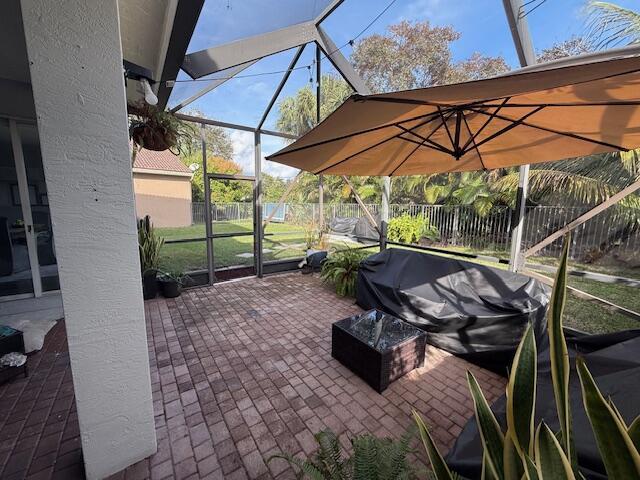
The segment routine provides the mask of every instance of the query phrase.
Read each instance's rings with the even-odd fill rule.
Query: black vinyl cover
[[[343,235],[354,235],[356,226],[359,220],[358,218],[344,217],[335,217],[330,221],[329,226],[331,233]]]
[[[526,325],[532,322],[538,341],[543,337],[546,326],[546,310],[549,299],[549,289],[537,281],[526,276],[460,260],[408,250],[392,248],[369,257],[362,262],[357,280],[357,303],[366,310],[376,308],[394,315],[428,332],[427,342],[502,375],[506,374]]]
[[[364,217],[335,217],[330,221],[329,226],[330,232],[334,234],[351,236],[355,236],[356,238],[365,240],[367,239],[374,240],[379,238],[379,234],[368,218],[363,216]],[[377,224],[380,225],[380,219],[379,215],[374,215],[373,217]]]
[[[587,479],[599,480],[607,478],[601,458],[597,448],[590,424],[584,410],[578,376],[575,370],[575,357],[579,354],[584,358],[595,380],[603,395],[611,398],[628,425],[640,414],[640,330],[628,330],[616,333],[603,335],[587,335],[573,334],[573,338],[567,338],[572,369],[570,379],[570,403],[573,421],[573,433],[580,469]],[[482,448],[475,419],[471,419],[464,428],[446,459],[449,466],[459,474],[472,479],[481,478]],[[553,431],[560,431],[551,380],[548,342],[543,341],[538,353],[538,375],[535,425],[544,420]],[[506,401],[504,395],[491,406],[504,431],[506,423],[505,417]]]

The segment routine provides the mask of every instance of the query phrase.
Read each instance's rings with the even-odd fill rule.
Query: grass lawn
[[[606,307],[569,295],[567,301],[564,320],[565,325],[592,333],[603,333],[632,328],[640,328],[640,322],[621,314],[609,311]],[[288,224],[270,223],[267,228],[263,244],[265,261],[303,257],[306,246],[302,227]],[[205,241],[186,243],[166,244],[161,251],[161,270],[184,271],[205,270],[207,262]],[[622,285],[610,284],[569,276],[569,285],[632,310],[640,312],[640,296],[637,288]],[[253,236],[214,239],[214,260],[215,268],[240,265],[253,265],[253,257],[239,257],[238,254],[253,253]],[[205,228],[203,224],[180,228],[157,228],[158,233],[167,240],[198,238],[205,238]],[[640,271],[612,266],[579,264],[575,262],[570,262],[571,268],[634,278],[640,278]],[[214,222],[214,233],[226,233],[251,232],[252,226],[250,221],[238,222]],[[504,258],[509,255],[503,251],[494,251],[472,252],[469,248],[448,247],[460,251],[484,254]],[[546,257],[535,257],[530,261],[550,265],[556,265],[558,259]],[[506,265],[498,265],[478,260],[476,262],[500,268],[507,268]],[[335,247],[342,248],[346,246],[339,243]],[[550,277],[549,272],[539,272]]]
[[[304,255],[305,247],[304,233],[302,227],[286,224],[270,223],[267,227],[263,244],[265,261],[300,257]],[[161,251],[160,270],[179,271],[207,270],[206,242],[202,240],[194,242],[171,244],[165,244]],[[253,236],[242,236],[236,237],[214,239],[214,262],[215,268],[242,265],[253,265],[253,257],[237,255],[253,253]],[[156,228],[157,232],[167,240],[205,238],[205,225],[199,224],[187,227],[171,228]],[[213,233],[236,233],[252,231],[252,221],[238,221],[236,222],[214,222]]]

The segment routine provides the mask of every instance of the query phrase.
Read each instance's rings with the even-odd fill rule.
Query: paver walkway
[[[426,365],[393,383],[381,396],[330,356],[332,322],[360,311],[351,299],[339,298],[316,277],[292,273],[259,279],[254,278],[190,290],[177,299],[158,299],[145,302],[159,452],[113,477],[129,479],[148,478],[292,478],[293,471],[280,459],[266,465],[265,459],[274,453],[309,454],[316,448],[313,434],[328,427],[337,432],[346,447],[349,437],[366,432],[397,438],[411,422],[410,413],[415,407],[429,423],[440,447],[446,452],[473,411],[465,379],[465,370],[473,370],[491,402],[504,392],[504,379],[429,346]],[[38,446],[18,458],[23,434],[17,426],[5,429],[8,417],[23,411],[21,395],[35,396],[35,403],[40,402],[36,385],[43,391],[56,390],[43,385],[59,384],[53,406],[62,398],[72,400],[67,353],[62,347],[52,366],[30,360],[36,372],[26,381],[18,380],[0,389],[1,423],[0,472],[15,473],[37,473]],[[66,427],[50,441],[56,445],[53,464],[41,469],[41,478],[52,478],[69,448],[67,435],[75,434],[75,459],[80,460],[73,401],[63,413]],[[48,337],[45,350],[65,336],[62,326],[57,326]],[[50,421],[52,408],[44,415],[44,429]],[[23,424],[31,418],[29,413],[21,415]],[[51,434],[38,433],[40,441]]]

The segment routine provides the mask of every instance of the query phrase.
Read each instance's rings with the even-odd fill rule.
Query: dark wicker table
[[[359,376],[380,394],[390,383],[423,364],[425,358],[426,336],[425,332],[400,319],[376,310],[372,310],[362,314],[357,315],[332,323],[332,356]]]

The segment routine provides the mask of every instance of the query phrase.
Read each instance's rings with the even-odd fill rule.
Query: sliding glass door
[[[15,296],[40,296],[44,292],[59,289],[58,274],[54,240],[51,225],[47,194],[36,124],[22,123],[12,120],[0,118],[0,299],[15,298]]]

